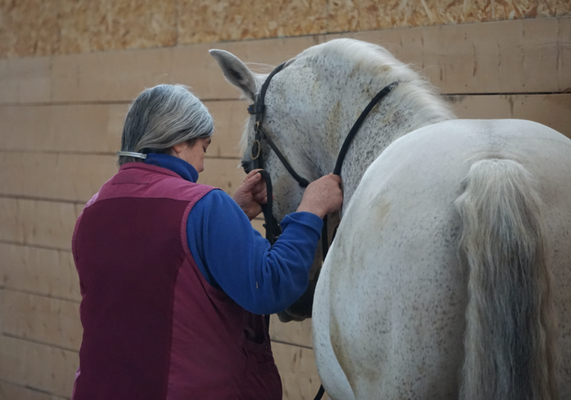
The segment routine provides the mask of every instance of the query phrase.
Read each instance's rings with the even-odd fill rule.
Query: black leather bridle
[[[260,173],[266,182],[267,194],[267,203],[261,206],[265,221],[264,226],[266,230],[266,239],[273,245],[281,233],[281,228],[273,213],[273,190],[270,176],[264,169],[261,145],[262,140],[265,140],[289,173],[303,189],[310,185],[308,180],[298,175],[275,143],[262,127],[262,123],[265,113],[265,96],[272,78],[286,66],[286,61],[275,68],[266,79],[256,97],[255,102],[248,107],[248,112],[256,117],[254,129],[255,135],[251,148],[251,160],[243,160],[242,165],[247,173],[255,169],[261,169]],[[340,175],[343,162],[351,143],[367,116],[374,107],[400,83],[396,81],[386,86],[380,91],[376,95],[364,109],[346,137],[336,161],[333,174]],[[327,254],[329,246],[327,234],[327,217],[325,215],[321,238],[322,244],[322,256],[324,261]],[[321,386],[314,400],[321,400],[325,389]]]
[[[273,214],[273,190],[269,174],[264,169],[264,164],[262,155],[261,142],[265,140],[289,173],[303,189],[309,185],[309,181],[301,176],[296,172],[272,139],[265,131],[262,126],[262,121],[265,114],[265,98],[268,87],[273,77],[286,67],[286,61],[275,68],[266,79],[263,84],[259,93],[256,97],[255,102],[248,107],[248,112],[255,117],[254,131],[255,135],[251,148],[251,160],[243,160],[242,165],[247,173],[254,169],[262,169],[260,173],[266,182],[267,188],[267,203],[261,206],[263,213],[265,222],[264,226],[266,230],[266,238],[271,244],[275,243],[281,232],[279,224]],[[352,127],[343,144],[335,164],[333,174],[340,175],[343,162],[352,141],[366,118],[374,106],[378,103],[397,86],[400,82],[393,82],[382,89],[368,104]],[[327,233],[325,223],[323,233]],[[327,250],[326,248],[322,256],[325,257]]]

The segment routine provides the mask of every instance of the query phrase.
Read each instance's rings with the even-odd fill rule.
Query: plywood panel
[[[249,116],[247,109],[249,102],[235,100],[237,101],[204,101],[214,120],[215,131],[212,138],[212,142],[208,149],[207,157],[224,157],[241,158],[240,140],[242,136],[246,122]]]
[[[6,289],[36,294],[61,299],[71,300],[77,302],[81,300],[79,282],[73,259],[72,253],[68,251],[54,250],[18,245],[0,243],[1,264],[0,273],[0,286]]]
[[[451,104],[454,111],[459,118],[473,118],[484,119],[507,118],[526,119],[544,124],[562,133],[571,138],[571,94],[539,95],[501,95],[493,96],[489,95],[473,96],[448,96],[447,99]]]
[[[106,153],[113,154],[120,149],[122,131],[125,117],[128,110],[128,104],[75,104],[71,105],[24,105],[20,106],[0,105],[0,150],[65,152],[94,153]],[[213,142],[208,151],[207,157],[240,157],[239,142],[244,124],[248,115],[246,110],[248,103],[244,101],[206,101],[205,104],[215,120],[215,131]]]
[[[45,102],[50,101],[51,95],[51,81],[50,76],[51,60],[47,57],[36,57],[34,58],[12,59],[6,59],[0,60],[0,103],[16,103]]]
[[[230,195],[233,195],[236,190],[244,178],[245,174],[240,166],[240,159],[205,159],[205,170],[200,174],[198,183],[204,184],[220,188]]]
[[[161,83],[174,83],[169,76],[172,66],[172,48],[158,48],[151,50],[129,51],[114,51],[53,57],[52,64],[52,81],[53,95],[52,100],[58,102],[107,101],[129,101],[134,98],[146,87],[154,86]]]
[[[8,198],[0,198],[0,242],[4,242],[67,250],[71,249],[71,239],[74,227],[82,207],[69,203]]]
[[[83,332],[79,317],[79,302],[63,300],[3,289],[5,290],[0,290],[0,324],[3,334],[74,351],[78,351],[80,346]]]
[[[0,381],[0,399],[7,400],[64,400],[67,398],[63,397],[55,396],[51,394],[43,392],[39,390],[28,387],[7,382]]]
[[[281,376],[284,393],[283,400],[310,400],[314,398],[321,384],[317,371],[313,350],[303,348],[279,343],[273,343],[272,348],[278,369]]]
[[[78,364],[78,353],[6,336],[0,334],[0,374],[3,380],[19,385],[29,387],[59,396],[69,398],[72,392],[73,382]]]
[[[568,44],[571,18],[551,18],[543,19],[438,26],[426,28],[396,29],[320,36],[320,41],[326,41],[340,37],[352,37],[382,45],[392,52],[395,57],[403,62],[411,64],[444,93],[511,93],[562,92],[571,87],[571,74],[565,71],[571,70],[571,48]]]
[[[110,105],[90,105],[28,106],[0,106],[0,150],[64,152],[93,153],[107,153],[112,156],[120,148],[120,138],[125,114],[128,106],[124,104]],[[458,95],[447,98],[456,104],[463,103],[460,108],[455,108],[463,118],[515,117],[511,109],[514,105],[513,112],[545,124],[563,132],[570,129],[570,93],[546,95]],[[215,121],[215,131],[212,144],[209,148],[206,158],[241,158],[239,143],[248,115],[246,109],[248,102],[237,100],[233,101],[205,101]],[[479,112],[478,102],[487,106],[487,112]],[[500,102],[506,105],[498,108]],[[469,115],[472,110],[475,114]]]
[[[263,225],[264,223],[263,218],[264,217],[260,215],[255,219],[251,221],[253,228],[257,230],[264,238],[265,236],[265,229]]]
[[[52,73],[53,101],[60,102],[111,101],[131,101],[146,87],[150,87],[163,83],[177,83],[189,85],[200,99],[235,99],[239,97],[239,92],[224,81],[223,76],[213,58],[207,52],[213,47],[230,50],[247,62],[276,64],[297,54],[304,49],[316,43],[312,37],[286,39],[271,39],[263,41],[242,43],[220,43],[215,46],[208,44],[141,50],[112,51],[101,53],[54,56],[52,62]]]
[[[312,331],[311,318],[300,322],[294,322],[282,323],[276,315],[271,315],[270,332],[270,336],[272,340],[285,343],[307,347],[313,347],[312,338]]]
[[[104,155],[46,154],[38,153],[0,152],[0,195],[19,196],[77,202],[84,204],[99,190],[101,186],[117,172],[116,157]],[[199,183],[205,184],[221,188],[229,194],[233,194],[245,176],[244,172],[239,166],[239,159],[207,158],[205,162],[205,170],[199,175]]]
[[[46,199],[52,199],[74,201],[85,203],[99,190],[101,186],[117,172],[116,157],[112,156],[61,154],[26,153],[16,152],[0,152],[0,195],[13,195]]]
[[[88,104],[90,105],[44,105],[0,106],[0,150],[22,150],[33,151],[97,153],[106,152],[114,153],[120,149],[123,123],[127,109],[127,105]]]

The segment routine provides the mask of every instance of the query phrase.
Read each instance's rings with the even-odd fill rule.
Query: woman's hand
[[[326,215],[337,211],[341,208],[343,201],[343,196],[341,186],[341,177],[333,174],[328,174],[310,183],[306,189],[297,211],[303,211],[310,212],[317,215],[322,218]]]
[[[233,196],[234,200],[248,217],[251,220],[261,213],[261,204],[265,204],[267,201],[267,194],[265,181],[259,173],[260,169],[252,171],[246,176]]]

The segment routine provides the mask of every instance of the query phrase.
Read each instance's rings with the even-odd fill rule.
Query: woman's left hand
[[[261,204],[265,204],[267,201],[267,193],[265,181],[259,173],[260,169],[258,169],[250,172],[245,178],[233,196],[234,200],[248,217],[251,220],[261,213]]]

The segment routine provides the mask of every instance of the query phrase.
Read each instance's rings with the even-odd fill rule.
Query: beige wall
[[[70,397],[81,334],[78,312],[80,297],[76,273],[70,251],[70,240],[75,220],[87,200],[116,170],[114,152],[118,149],[122,123],[129,101],[145,87],[165,82],[189,84],[213,113],[217,129],[201,181],[233,192],[244,174],[236,168],[240,157],[237,145],[247,114],[236,90],[227,84],[206,50],[223,47],[249,62],[277,64],[312,45],[340,36],[352,36],[384,45],[403,61],[412,64],[439,87],[461,118],[525,118],[544,123],[571,137],[571,16],[521,20],[522,16],[556,15],[569,5],[567,1],[519,2],[527,6],[512,6],[510,2],[450,2],[425,0],[425,16],[421,10],[388,8],[393,2],[304,2],[288,2],[288,9],[266,10],[267,15],[276,15],[277,30],[262,28],[246,19],[237,24],[239,2],[175,2],[118,1],[59,1],[59,9],[47,10],[52,2],[24,0],[0,2],[0,37],[11,37],[0,44],[0,129],[0,400],[59,400]],[[284,384],[285,399],[312,399],[319,385],[311,347],[310,322],[281,324],[274,318],[272,324],[273,347]],[[312,7],[312,16],[327,11],[324,31],[317,22],[303,28],[317,31],[295,31],[291,26],[304,27],[304,23],[291,24],[302,6]],[[387,25],[368,25],[367,19],[353,17],[371,6],[369,14],[393,15]],[[225,21],[219,29],[198,24],[194,15],[210,16],[213,21]],[[443,22],[504,19],[512,14],[516,20],[440,26]],[[300,35],[309,33],[315,35],[218,43],[201,43],[218,40]],[[403,27],[341,34],[327,32],[383,28],[389,25]],[[353,7],[349,12],[331,12],[334,8]],[[38,21],[47,21],[40,30]],[[130,15],[125,21],[118,15]],[[465,10],[456,3],[467,4]]]

